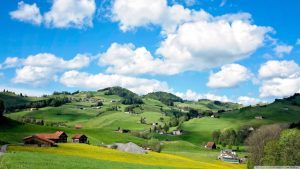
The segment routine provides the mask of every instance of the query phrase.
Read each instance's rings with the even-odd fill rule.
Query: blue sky
[[[205,98],[226,101],[233,101],[245,104],[254,104],[288,96],[300,91],[300,68],[299,64],[300,40],[300,22],[299,1],[262,0],[174,0],[170,1],[162,0],[117,0],[113,1],[101,0],[52,0],[43,1],[23,0],[1,1],[0,10],[0,87],[16,91],[35,95],[55,91],[93,90],[116,85],[128,88],[140,94],[161,90],[171,92],[186,99],[194,100]]]

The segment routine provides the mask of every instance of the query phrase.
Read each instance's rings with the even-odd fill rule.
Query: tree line
[[[252,127],[244,126],[239,129],[240,130],[235,131],[234,129],[227,129],[223,131],[217,130],[212,132],[212,139],[216,144],[220,144],[224,147],[229,146],[227,147],[231,147],[237,145],[242,145],[246,139],[250,134],[253,131],[249,129]]]
[[[8,107],[6,107],[6,111],[9,112],[13,112],[17,110],[23,109],[34,108],[41,108],[49,106],[56,107],[60,106],[64,104],[72,102],[71,101],[71,99],[67,97],[56,97],[54,98],[50,98],[42,100],[36,101],[20,104],[13,105]]]
[[[252,168],[255,166],[300,166],[300,131],[297,125],[294,124],[289,126],[280,124],[269,125],[260,127],[259,129],[252,133],[246,141],[250,155],[248,162],[248,168]]]

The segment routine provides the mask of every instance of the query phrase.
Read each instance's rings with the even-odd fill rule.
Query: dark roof
[[[77,134],[73,136],[72,139],[80,139],[82,137],[87,137],[85,135],[81,134]]]

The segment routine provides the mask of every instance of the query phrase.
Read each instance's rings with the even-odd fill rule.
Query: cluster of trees
[[[18,119],[18,121],[26,123],[30,123],[32,124],[43,125],[41,126],[45,125],[45,124],[44,120],[34,119],[36,118],[30,117],[23,117],[25,118]]]
[[[54,90],[53,95],[71,95],[71,93],[66,91],[59,92],[55,91]]]
[[[289,129],[291,130],[286,130],[282,131],[279,138],[275,140],[269,141],[264,148],[264,152],[263,163],[264,165],[273,166],[299,166],[300,164],[300,130],[296,129]]]
[[[54,90],[53,95],[74,95],[79,93],[81,91],[78,90],[72,93],[67,91],[60,91],[62,92],[55,91]]]
[[[300,130],[296,128],[292,129],[288,129],[285,125],[274,124],[272,125],[263,126],[251,134],[249,138],[247,138],[247,143],[249,147],[250,156],[248,162],[248,168],[252,168],[257,165],[264,166],[262,165],[269,166],[300,166],[300,153],[299,155],[300,149]]]
[[[199,111],[195,109],[190,108],[187,114],[186,114],[189,120],[190,119],[206,116],[210,116],[215,115],[216,118],[218,118],[220,113],[226,112],[223,110],[219,110],[218,113],[215,113],[212,111],[211,110]]]
[[[179,97],[170,93],[162,92],[152,92],[154,93],[150,93],[144,96],[146,98],[150,98],[161,101],[163,103],[169,106],[174,106],[174,102],[183,102],[183,100]]]
[[[103,106],[103,102],[102,101],[98,101],[94,104],[90,106],[93,107],[98,107]]]
[[[118,111],[120,107],[118,106],[109,106],[111,107],[107,107],[106,110],[107,111]]]
[[[136,94],[124,88],[118,87],[109,87],[111,88],[107,88],[97,91],[105,91],[105,95],[117,95],[121,97],[122,97],[121,102],[121,103],[126,105],[135,104],[143,104],[143,102],[141,98]]]
[[[295,93],[294,95],[283,99],[275,99],[275,102],[286,103],[297,106],[300,106],[300,93]]]
[[[24,97],[29,97],[26,95],[21,94],[23,93],[17,94],[14,92],[7,90],[4,89],[2,92],[5,93],[9,93],[17,96]]]
[[[228,129],[221,132],[220,130],[214,131],[212,134],[212,138],[215,143],[220,144],[224,147],[228,145],[230,147],[234,145],[239,145],[243,144],[247,137],[250,135],[251,131],[247,126],[243,126],[245,127],[241,127],[238,131],[236,131],[233,129]]]
[[[146,124],[146,118],[145,117],[141,117],[140,120],[141,125],[142,124]]]
[[[49,106],[56,107],[60,106],[67,103],[71,102],[71,100],[67,97],[58,97],[54,98],[51,98],[43,100],[42,100],[31,102],[26,103],[22,104],[12,105],[6,108],[7,112],[12,112],[16,110],[24,109],[29,108],[40,108]]]
[[[151,139],[147,141],[148,142],[143,143],[142,147],[149,148],[153,151],[158,152],[162,151],[161,150],[161,145],[159,140],[157,139]]]
[[[157,125],[153,126],[153,128],[150,128],[149,132],[151,133],[152,132],[156,133],[163,132],[167,133],[169,130],[170,127],[166,122],[163,126],[159,125],[155,126]]]
[[[127,112],[131,113],[132,114],[137,114],[142,113],[142,112],[144,109],[141,105],[137,104],[132,104],[134,105],[130,105],[126,107],[125,107],[124,111]]]

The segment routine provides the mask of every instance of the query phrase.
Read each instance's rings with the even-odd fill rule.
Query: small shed
[[[132,132],[128,129],[122,129],[120,128],[116,130],[116,132],[123,133],[128,133]]]
[[[216,149],[216,144],[213,142],[208,142],[205,146],[205,148],[212,150],[212,149]]]
[[[182,130],[174,130],[173,132],[172,130],[172,135],[182,135]]]
[[[83,134],[77,134],[72,137],[73,143],[87,143],[87,138],[88,140],[87,136],[86,136]]]
[[[255,119],[261,120],[265,118],[262,116],[255,116]]]
[[[78,124],[76,124],[75,127],[75,129],[82,129],[82,125]]]

